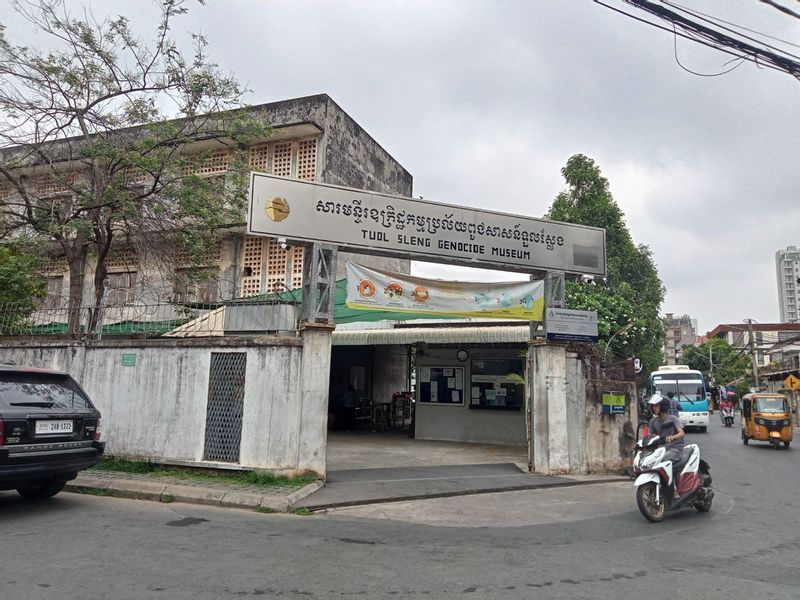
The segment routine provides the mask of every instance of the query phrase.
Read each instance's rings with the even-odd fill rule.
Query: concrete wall
[[[534,379],[532,383],[534,416],[533,437],[535,470],[544,474],[570,473],[574,474],[622,472],[631,464],[634,441],[627,436],[635,433],[634,424],[638,422],[637,388],[635,382],[608,378],[586,357],[567,351],[564,346],[553,344],[538,344],[531,346],[529,354],[529,370]],[[624,392],[626,397],[624,414],[616,415],[602,414],[602,394],[607,391]]]
[[[308,471],[324,476],[330,330],[304,330],[302,339],[264,338],[257,340],[152,340],[79,344],[55,343],[0,346],[0,361],[12,361],[19,365],[51,368],[70,372],[83,386],[103,415],[102,426],[108,454],[171,463],[203,464],[211,352],[243,352],[247,354],[240,459],[239,464],[213,463],[219,467],[258,468],[294,473]],[[122,354],[135,354],[135,366],[122,366]]]
[[[522,411],[512,411],[477,409],[469,409],[470,360],[484,358],[518,358],[519,349],[493,349],[490,345],[483,348],[469,348],[470,359],[461,363],[456,357],[457,349],[428,349],[424,356],[418,356],[417,369],[427,366],[444,367],[464,367],[465,387],[465,405],[452,405],[421,403],[417,396],[415,438],[420,439],[518,445],[525,445],[527,441],[525,417]]]
[[[395,392],[406,390],[408,383],[408,359],[406,346],[373,346],[373,367],[372,396],[374,401],[381,402],[389,402]]]

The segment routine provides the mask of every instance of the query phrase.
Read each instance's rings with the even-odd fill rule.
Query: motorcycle
[[[731,427],[734,423],[734,411],[733,407],[723,407],[721,410],[721,418],[725,427]]]
[[[692,506],[700,512],[708,512],[711,508],[714,492],[708,463],[700,458],[700,450],[696,444],[689,444],[685,446],[683,457],[677,464],[679,471],[678,477],[673,477],[673,462],[664,459],[666,452],[666,440],[657,434],[651,434],[638,441],[636,445],[637,449],[633,464],[633,473],[638,476],[634,483],[638,507],[643,516],[651,522],[660,522],[665,517],[666,512]]]

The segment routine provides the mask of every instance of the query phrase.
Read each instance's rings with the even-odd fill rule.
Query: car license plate
[[[36,422],[35,431],[36,435],[63,433],[73,433],[73,420],[41,420]]]

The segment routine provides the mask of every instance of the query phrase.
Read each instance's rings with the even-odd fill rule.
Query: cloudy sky
[[[625,213],[634,241],[650,246],[667,290],[664,312],[687,313],[698,319],[701,333],[722,322],[779,320],[774,258],[776,249],[800,243],[800,151],[800,80],[747,62],[724,76],[700,77],[683,70],[676,60],[693,71],[710,74],[729,69],[729,56],[674,36],[625,17],[588,0],[552,1],[315,0],[209,0],[206,7],[190,3],[190,14],[178,21],[175,34],[182,39],[189,30],[204,32],[219,66],[234,73],[251,88],[248,103],[261,103],[327,92],[414,176],[414,194],[433,200],[540,217],[564,185],[560,170],[571,155],[581,152],[595,159],[610,182],[613,195]],[[800,22],[756,0],[681,0],[681,4],[800,45]],[[156,13],[146,1],[88,2],[97,17],[109,12],[126,13],[144,36]],[[36,37],[7,11],[8,0],[0,0],[0,18],[12,43],[36,43]],[[506,275],[416,264],[415,272],[423,276],[513,279]],[[88,3],[69,0],[76,9]]]

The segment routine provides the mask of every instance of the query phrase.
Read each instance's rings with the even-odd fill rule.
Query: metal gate
[[[239,462],[241,438],[246,366],[246,352],[218,353],[211,352],[205,437],[204,460],[210,461]]]

